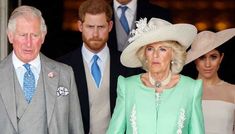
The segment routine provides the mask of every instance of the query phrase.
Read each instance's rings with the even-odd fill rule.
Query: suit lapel
[[[5,103],[6,110],[11,121],[16,131],[17,131],[16,107],[15,92],[14,86],[15,82],[14,81],[15,73],[12,61],[12,54],[10,54],[5,61],[2,62],[3,67],[2,65],[1,67],[0,74],[4,77],[1,77],[0,86],[0,96],[2,97],[3,101],[4,105]]]
[[[57,96],[56,97],[56,92],[58,87],[59,79],[59,71],[53,63],[47,58],[43,55],[42,54],[40,55],[41,59],[41,71],[43,79],[44,89],[46,97],[46,101],[47,115],[47,121],[48,125],[49,125],[53,112],[53,111],[55,104]]]
[[[85,133],[89,133],[90,123],[89,103],[89,99],[87,85],[86,76],[84,66],[82,53],[81,51],[82,45],[80,45],[77,49],[70,53],[60,58],[59,61],[61,61],[66,64],[71,66],[73,69],[75,77],[77,88],[79,98],[81,109],[82,116],[83,120],[83,124],[85,132]]]
[[[89,102],[88,89],[87,84],[85,70],[84,65],[83,61],[84,62],[82,57],[83,57],[81,52],[81,48],[77,49],[77,50],[72,57],[76,59],[72,59],[72,61],[75,61],[72,66],[75,74],[77,86],[78,88],[78,93],[80,100],[82,100],[81,106],[82,105],[83,105],[85,109],[86,113],[89,113]]]
[[[81,51],[81,47],[79,47],[75,52],[73,56],[71,57],[73,57],[72,61],[74,61],[72,66],[74,70],[76,81],[77,87],[81,108],[83,118],[83,122],[85,130],[85,133],[89,133],[90,125],[90,113],[89,100],[88,89],[87,84],[85,71],[83,57]]]

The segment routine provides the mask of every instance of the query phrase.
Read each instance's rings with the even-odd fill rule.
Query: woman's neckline
[[[142,87],[143,85],[144,89],[143,87],[142,89],[156,93],[155,90],[155,88],[154,87],[150,87],[144,84],[144,83],[141,79],[142,75],[144,75],[144,73],[138,75],[138,80]],[[176,85],[170,88],[165,89],[163,92],[168,91],[170,91],[177,87],[179,84],[180,86],[182,75],[181,74],[177,74],[179,75],[179,79]]]

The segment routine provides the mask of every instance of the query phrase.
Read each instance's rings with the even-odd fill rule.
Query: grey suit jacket
[[[83,134],[83,127],[80,108],[79,100],[77,94],[77,88],[75,82],[73,73],[72,68],[66,65],[52,60],[48,58],[42,54],[40,54],[41,62],[41,73],[42,73],[45,93],[46,103],[46,112],[48,132],[51,134]],[[11,54],[3,60],[0,64],[0,75],[1,73],[0,82],[0,134],[17,134],[17,127],[16,108],[16,104],[14,84],[14,79],[15,75],[12,60],[12,54]],[[57,91],[59,87],[64,87],[68,89],[69,93],[68,95],[57,95],[58,91]],[[49,75],[53,73],[53,78]],[[36,129],[34,134],[38,134]]]

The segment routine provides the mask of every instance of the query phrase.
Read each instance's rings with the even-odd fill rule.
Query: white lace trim
[[[130,117],[131,126],[133,131],[133,134],[139,134],[137,133],[137,129],[136,116],[136,108],[135,103],[132,108],[131,114]]]
[[[180,111],[179,119],[178,120],[178,124],[177,122],[178,126],[177,134],[182,134],[182,130],[184,126],[184,122],[186,118],[185,115],[185,109],[182,108]]]
[[[155,93],[156,100],[155,98],[156,102],[156,107],[157,109],[160,104],[160,100],[161,98],[160,97],[160,93]]]
[[[136,119],[137,121],[136,114],[136,108],[135,103],[132,108],[131,114],[130,117],[131,126],[133,131],[133,134],[138,134],[137,129],[137,124]],[[179,118],[177,123],[178,125],[177,134],[182,134],[182,130],[184,126],[184,123],[186,119],[185,113],[185,109],[182,108],[180,111]],[[158,102],[159,101],[159,97],[161,97],[157,94],[156,93],[157,97]]]

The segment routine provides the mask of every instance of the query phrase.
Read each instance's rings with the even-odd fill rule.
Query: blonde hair
[[[171,66],[170,69],[173,74],[177,74],[181,72],[185,63],[186,57],[186,48],[180,44],[176,41],[160,41],[162,42],[166,42],[163,44],[167,47],[168,47],[172,48],[173,52],[173,58],[171,62]],[[136,54],[138,58],[142,64],[142,68],[147,71],[148,71],[148,67],[146,63],[146,61],[145,50],[147,45],[140,47]]]

